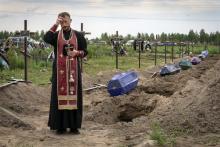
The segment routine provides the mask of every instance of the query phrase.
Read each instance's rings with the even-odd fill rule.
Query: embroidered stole
[[[64,50],[68,51],[69,50],[77,50],[78,48],[77,40],[76,35],[72,29],[68,40],[65,40],[64,35],[62,30],[60,30],[58,34],[57,47],[57,87],[58,105],[58,109],[61,110],[72,110],[77,109],[77,91],[78,79],[77,58],[73,58],[67,55],[62,54],[65,52]]]

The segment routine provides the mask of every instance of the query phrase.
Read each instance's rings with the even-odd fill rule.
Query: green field
[[[88,48],[89,54],[86,61],[84,61],[83,66],[83,72],[89,75],[93,76],[102,71],[110,71],[116,69],[115,55],[112,55],[111,46],[104,45],[89,45]],[[52,68],[51,67],[52,63],[46,61],[45,57],[48,55],[49,51],[44,51],[40,56],[38,50],[34,50],[35,59],[28,59],[28,80],[32,81],[36,85],[43,84],[50,82],[51,72]],[[118,67],[121,71],[125,71],[129,69],[139,69],[138,51],[134,51],[131,47],[127,47],[128,56],[118,56]],[[8,70],[1,70],[0,75],[0,83],[5,83],[9,80],[13,78],[18,79],[23,79],[24,75],[23,64],[23,56],[19,56],[19,58],[13,61],[16,63],[12,69]],[[154,65],[154,46],[152,51],[146,51],[141,54],[141,62],[140,69],[142,70]],[[157,60],[157,65],[164,65],[164,47],[158,46],[157,49],[158,53]],[[209,46],[208,49],[210,54],[216,54],[220,51],[218,46]],[[204,45],[203,47],[198,45],[193,48],[193,53],[198,54],[204,49]],[[171,47],[167,47],[167,63],[171,62]],[[174,53],[176,58],[180,57],[179,56],[179,46],[174,47]],[[189,49],[192,51],[192,48]],[[19,62],[19,65],[16,64]]]

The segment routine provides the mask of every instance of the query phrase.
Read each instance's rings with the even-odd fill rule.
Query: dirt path
[[[80,135],[74,135],[69,133],[62,135],[57,135],[48,129],[47,125],[50,93],[50,87],[37,87],[31,84],[27,85],[22,82],[17,85],[13,85],[0,91],[0,106],[8,110],[20,118],[27,123],[23,123],[0,110],[0,146],[17,146],[44,147],[51,146],[56,147],[61,146],[65,147],[74,146],[80,147],[93,146],[114,146],[118,147],[123,146],[155,146],[155,142],[150,139],[149,135],[152,131],[151,124],[157,122],[166,132],[179,134],[176,140],[176,146],[220,146],[220,109],[220,59],[218,55],[207,59],[200,64],[195,66],[191,69],[172,76],[150,78],[151,72],[157,70],[157,68],[151,69],[144,71],[137,71],[140,76],[140,81],[137,88],[130,93],[126,95],[111,98],[105,89],[96,90],[92,92],[84,94],[84,117],[83,124]],[[118,71],[108,72],[103,72],[98,74],[96,79],[84,75],[84,87],[89,87],[97,81],[103,85]]]

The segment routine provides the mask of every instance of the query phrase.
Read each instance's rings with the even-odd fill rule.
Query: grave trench
[[[106,99],[100,103],[93,105],[85,117],[86,120],[94,121],[99,123],[108,125],[109,124],[114,124],[118,122],[131,122],[136,118],[143,116],[145,116],[152,112],[155,108],[157,103],[157,99],[156,98],[150,99],[149,94],[146,98],[146,94],[140,94],[135,92],[137,91],[135,91],[130,94],[132,95],[125,95],[127,94],[117,97],[111,97],[108,99]]]

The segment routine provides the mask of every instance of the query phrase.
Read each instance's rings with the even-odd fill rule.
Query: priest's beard
[[[69,31],[70,30],[70,26],[64,26],[61,28],[65,31]]]

